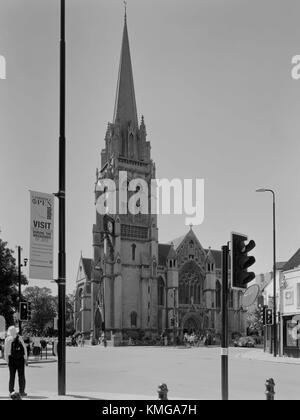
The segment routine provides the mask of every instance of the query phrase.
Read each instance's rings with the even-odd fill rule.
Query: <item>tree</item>
[[[249,330],[253,332],[254,333],[256,333],[261,336],[263,333],[264,328],[263,323],[261,319],[261,315],[260,308],[256,307],[249,311],[248,310],[247,317],[247,321],[249,326]]]
[[[30,332],[35,333],[39,335],[45,335],[48,329],[53,327],[53,321],[57,314],[57,310],[55,298],[52,295],[51,289],[45,287],[41,288],[36,286],[34,287],[27,287],[24,292],[24,296],[27,302],[31,302],[31,320],[27,321],[26,324],[24,322],[24,332]]]
[[[8,248],[7,243],[0,238],[0,315],[3,315],[6,321],[6,326],[13,325],[14,323],[14,319],[13,317],[14,313],[18,311],[19,302],[18,297],[18,285],[19,281],[18,274],[18,269],[16,265],[16,261],[13,255],[14,251]],[[27,280],[25,276],[21,274],[21,285],[27,285]]]
[[[71,335],[75,333],[74,322],[74,309],[75,297],[75,293],[74,293],[66,296],[66,333],[67,335]]]
[[[74,307],[75,297],[75,293],[67,295],[66,296],[66,335],[68,336],[73,335],[75,331],[74,324]],[[57,296],[53,299],[55,299],[57,309],[58,311],[58,298]]]

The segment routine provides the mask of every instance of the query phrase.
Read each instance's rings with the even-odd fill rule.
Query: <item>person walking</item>
[[[25,362],[27,365],[27,349],[22,337],[18,334],[18,330],[13,326],[8,328],[7,337],[5,340],[4,351],[4,357],[8,365],[10,377],[9,378],[9,392],[11,397],[14,393],[15,379],[16,372],[18,372],[19,390],[21,396],[26,396],[25,389],[26,382],[25,377]]]

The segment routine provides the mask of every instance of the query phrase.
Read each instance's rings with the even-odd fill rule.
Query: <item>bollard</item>
[[[168,390],[167,385],[163,383],[158,386],[158,391],[157,389],[158,395],[158,399],[161,400],[168,400]]]
[[[275,383],[273,378],[268,378],[270,379],[267,379],[265,384],[266,388],[266,393],[265,391],[266,396],[266,400],[274,400],[275,390],[274,391]]]

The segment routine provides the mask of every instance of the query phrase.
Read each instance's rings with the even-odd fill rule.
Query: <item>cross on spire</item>
[[[127,17],[127,1],[125,0],[122,2],[124,3],[125,15],[124,16],[126,21]]]

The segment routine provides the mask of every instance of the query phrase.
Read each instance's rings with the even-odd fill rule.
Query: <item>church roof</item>
[[[282,271],[286,271],[291,270],[299,266],[300,266],[300,247],[293,256],[289,259],[287,263],[283,266]]]
[[[92,259],[88,258],[82,258],[82,264],[86,275],[88,280],[91,280],[92,264]]]
[[[176,250],[177,250],[180,245],[184,240],[187,234],[183,235],[179,237],[172,240],[170,243],[171,245],[171,242],[173,243],[175,251]]]
[[[132,67],[128,35],[126,14],[125,17],[123,35],[121,53],[117,88],[113,121],[114,125],[119,120],[121,127],[127,126],[131,121],[135,129],[138,127],[138,121],[134,85]]]
[[[210,252],[213,257],[214,261],[215,261],[216,267],[221,268],[222,251],[221,250],[205,249],[205,252],[208,253]]]
[[[167,258],[169,254],[171,247],[171,245],[169,244],[158,244],[158,265],[165,266],[167,262]]]

